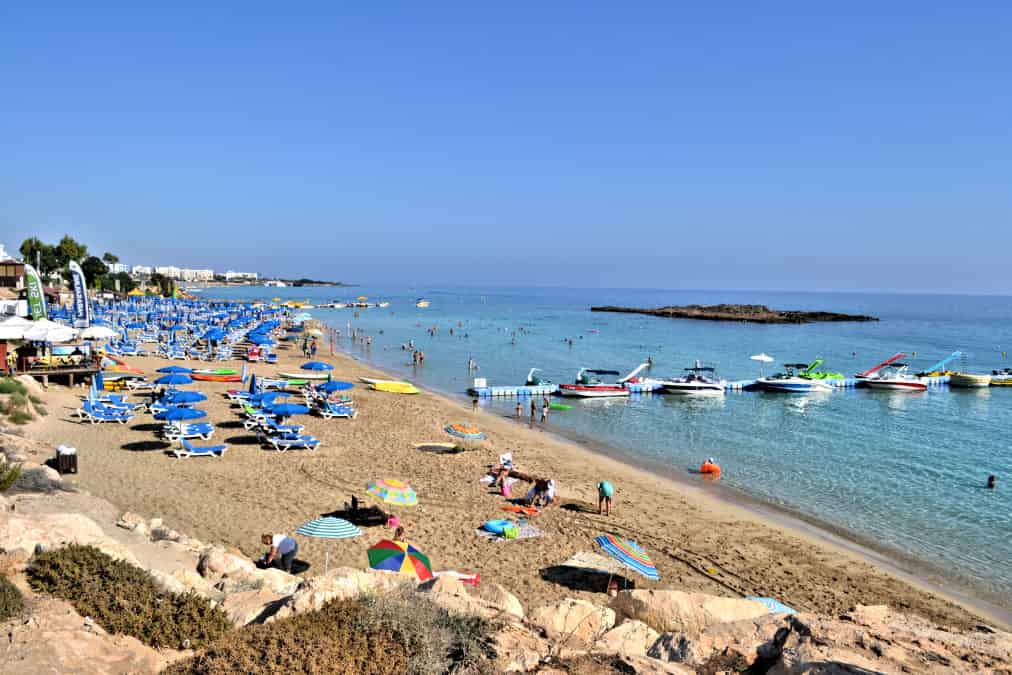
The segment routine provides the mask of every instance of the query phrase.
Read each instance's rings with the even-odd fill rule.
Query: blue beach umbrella
[[[160,373],[173,374],[190,374],[194,371],[188,368],[172,365],[173,366],[167,366],[159,369],[156,371]]]
[[[126,324],[125,323],[125,327],[132,330],[145,328],[146,324],[142,322],[131,322]]]
[[[206,417],[206,412],[198,409],[174,406],[155,414],[154,418],[158,420],[175,422],[179,421],[200,419]]]
[[[258,334],[254,335],[247,336],[247,341],[251,343],[260,346],[274,345],[271,339],[265,335]]]
[[[255,394],[259,391],[258,386],[257,379],[255,374],[250,376],[249,393]]]
[[[194,381],[187,374],[177,373],[171,373],[173,374],[166,375],[155,380],[155,383],[159,385],[172,385],[170,386],[190,384]]]
[[[268,408],[269,412],[279,417],[288,417],[301,414],[308,414],[310,411],[307,406],[299,404],[281,403],[282,404],[273,405]]]
[[[191,391],[174,391],[162,398],[168,405],[180,405],[197,403],[207,400],[207,396],[203,393]]]
[[[213,341],[219,341],[225,338],[225,332],[222,330],[217,328],[213,328],[205,332],[202,336],[204,340]]]
[[[301,369],[313,371],[328,371],[333,370],[333,366],[327,363],[318,361],[311,361],[305,363],[300,366]]]
[[[344,381],[337,381],[336,380],[322,383],[316,386],[317,391],[326,393],[330,393],[352,389],[355,385],[353,383]]]

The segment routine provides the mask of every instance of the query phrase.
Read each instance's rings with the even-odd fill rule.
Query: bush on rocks
[[[226,613],[194,593],[179,594],[163,590],[147,572],[126,562],[115,559],[91,546],[70,545],[37,555],[31,562],[27,571],[29,582],[36,591],[45,592],[70,602],[80,614],[91,617],[109,632],[129,635],[154,648],[196,648],[208,644],[225,634],[232,626]]]
[[[264,625],[249,625],[227,635],[193,658],[175,664],[164,672],[170,675],[183,675],[228,672],[259,674],[282,672],[386,675],[454,673],[475,674],[493,671],[488,652],[488,624],[480,619],[454,617],[418,595],[391,595],[327,602],[320,610],[303,613]]]
[[[22,595],[19,589],[4,575],[0,575],[0,621],[4,621],[20,614],[24,607],[24,603]]]
[[[21,474],[21,465],[8,462],[5,456],[0,455],[0,493],[4,493],[16,483]]]

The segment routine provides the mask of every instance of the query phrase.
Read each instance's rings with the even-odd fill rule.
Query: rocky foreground
[[[700,305],[668,306],[656,308],[641,308],[610,306],[591,307],[591,311],[600,312],[634,313],[660,317],[720,321],[728,321],[770,324],[800,324],[818,322],[879,321],[877,317],[818,311],[800,311],[771,309],[764,305],[740,304],[719,304],[717,305]]]
[[[21,616],[5,621],[0,673],[84,672],[91,673],[155,672],[193,654],[187,650],[153,649],[130,637],[108,634],[90,618],[79,615],[68,603],[32,592],[23,574],[33,554],[74,543],[92,546],[144,569],[167,591],[197,593],[224,609],[235,626],[275,622],[317,610],[330,600],[397,592],[423,596],[452,613],[480,616],[494,622],[494,668],[502,672],[575,673],[687,673],[740,672],[799,673],[1012,673],[1012,634],[983,625],[965,631],[939,625],[881,606],[858,606],[838,616],[770,614],[763,604],[745,599],[684,592],[678,589],[622,591],[612,598],[602,594],[599,602],[569,598],[540,607],[526,607],[521,599],[499,584],[483,582],[475,588],[447,576],[417,586],[399,575],[342,567],[305,580],[278,570],[261,570],[238,551],[190,538],[159,519],[118,512],[108,502],[67,488],[53,469],[27,461],[26,450],[34,441],[0,433],[0,443],[10,461],[23,462],[24,473],[12,493],[0,498],[0,568],[23,592],[27,601]]]

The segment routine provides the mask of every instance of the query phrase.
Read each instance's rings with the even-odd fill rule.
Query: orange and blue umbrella
[[[392,479],[382,479],[369,482],[366,489],[367,493],[385,503],[403,506],[413,506],[417,505],[417,494],[410,486],[400,480]]]
[[[595,543],[608,555],[620,563],[647,578],[656,581],[660,581],[660,576],[649,556],[639,545],[630,540],[620,539],[612,535],[602,535],[595,538]]]
[[[382,540],[367,550],[367,554],[370,568],[414,576],[421,582],[433,578],[431,563],[427,557],[408,543],[391,540]]]

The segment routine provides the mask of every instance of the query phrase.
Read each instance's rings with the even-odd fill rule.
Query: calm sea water
[[[686,476],[707,456],[714,456],[723,468],[721,485],[851,534],[901,558],[919,561],[939,580],[1006,608],[1012,607],[1012,433],[1012,389],[952,390],[943,387],[920,394],[846,390],[811,396],[732,392],[723,400],[694,400],[656,395],[614,400],[572,401],[574,410],[554,413],[550,423],[557,432],[595,442]],[[348,323],[374,336],[372,349],[364,353],[343,339],[341,347],[368,361],[427,387],[462,395],[472,382],[465,365],[472,356],[490,384],[520,384],[535,365],[553,382],[570,382],[581,366],[628,372],[651,355],[654,376],[677,373],[698,358],[728,379],[755,378],[760,366],[747,357],[765,351],[781,363],[825,358],[825,369],[852,374],[904,350],[915,372],[959,349],[967,355],[965,365],[982,372],[1011,365],[1002,354],[1012,346],[1012,298],[994,297],[631,290],[392,288],[362,287],[353,289],[213,289],[214,297],[324,301],[363,295],[392,302],[388,309],[311,310],[312,315],[347,333]],[[720,302],[761,303],[783,309],[817,309],[876,315],[881,322],[771,326],[666,319],[632,315],[590,313],[591,304],[643,306]],[[426,354],[425,367],[416,368],[400,345],[412,339]],[[489,408],[510,414],[516,401],[483,402]],[[982,489],[988,474],[999,476],[999,490]],[[433,301],[429,309],[415,309],[414,300],[422,295]],[[435,338],[426,331],[438,325]]]

